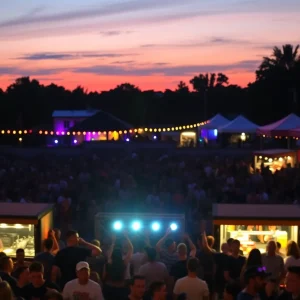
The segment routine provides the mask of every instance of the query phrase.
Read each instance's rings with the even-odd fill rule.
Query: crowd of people
[[[77,232],[70,229],[76,226],[85,237],[93,231],[95,212],[184,212],[190,226],[202,227],[197,222],[210,213],[213,202],[262,204],[275,203],[299,204],[300,169],[289,167],[273,173],[267,168],[252,171],[250,160],[230,159],[222,157],[202,158],[135,153],[113,156],[111,152],[108,157],[97,154],[86,156],[18,158],[5,156],[0,159],[0,202],[49,203],[55,206],[55,222],[61,230],[50,231],[49,236],[43,243],[44,250],[30,262],[25,261],[24,249],[18,249],[14,261],[2,251],[0,261],[0,299],[51,300],[63,299],[72,300],[98,300],[147,299],[162,300],[166,298],[212,300],[217,298],[226,300],[275,299],[300,299],[300,253],[296,242],[289,242],[285,260],[274,240],[269,240],[265,253],[261,254],[258,249],[253,249],[247,258],[241,253],[239,240],[230,240],[221,246],[222,252],[214,250],[214,238],[205,234],[190,237],[186,234],[179,236],[169,231],[159,241],[155,241],[145,232],[143,238],[136,236],[113,236],[100,247],[100,241],[94,240],[90,243],[79,237]],[[284,293],[278,292],[285,279],[286,284]],[[188,225],[188,231],[195,233]]]
[[[58,218],[61,222],[61,227],[77,218],[85,217],[96,211],[119,212],[132,212],[132,208],[137,212],[145,211],[160,212],[185,212],[191,218],[199,219],[199,214],[203,216],[210,213],[213,202],[235,203],[298,203],[300,194],[299,188],[300,174],[300,168],[285,168],[273,174],[267,167],[260,170],[251,170],[251,158],[247,160],[219,157],[204,158],[192,156],[187,157],[162,155],[150,155],[146,153],[119,154],[119,153],[114,156],[93,155],[79,156],[57,157],[12,158],[4,157],[0,158],[0,202],[20,202],[25,203],[32,202],[55,203],[58,207]]]
[[[17,249],[15,262],[3,252],[0,253],[0,300],[7,300],[126,300],[164,300],[168,299],[205,300],[221,299],[228,300],[296,300],[300,299],[300,249],[294,241],[289,241],[285,255],[280,248],[280,244],[273,240],[268,241],[265,253],[261,253],[258,249],[252,249],[246,258],[241,252],[239,240],[230,239],[221,246],[221,252],[214,250],[214,236],[209,236],[203,231],[195,244],[187,233],[174,236],[174,232],[168,229],[165,235],[153,244],[148,234],[130,236],[126,234],[112,235],[109,247],[102,249],[100,241],[94,240],[90,243],[79,237],[78,232],[71,230],[67,232],[65,243],[61,240],[60,231],[57,229],[49,232],[49,237],[43,243],[44,249],[31,262],[25,260],[24,249]],[[174,238],[179,239],[177,245]]]

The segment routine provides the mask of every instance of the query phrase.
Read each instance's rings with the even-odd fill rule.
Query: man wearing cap
[[[239,294],[237,298],[239,300],[245,300],[260,299],[260,292],[264,290],[265,284],[265,280],[270,274],[266,273],[266,271],[265,267],[258,266],[254,266],[247,269],[244,274],[244,281],[246,285],[245,289],[240,293]],[[272,295],[267,295],[267,298],[271,296]],[[266,292],[268,292],[267,289]]]
[[[103,298],[102,292],[101,288],[99,284],[89,279],[90,277],[90,268],[87,262],[82,261],[76,264],[76,269],[77,279],[70,281],[66,284],[64,288],[63,293],[64,300],[102,300]]]

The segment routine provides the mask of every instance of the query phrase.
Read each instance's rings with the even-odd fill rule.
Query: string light
[[[115,134],[117,133],[121,135],[124,134],[130,133],[155,132],[170,132],[179,131],[187,129],[191,129],[195,128],[200,127],[210,122],[208,121],[204,121],[206,122],[197,123],[189,125],[175,126],[177,127],[151,128],[147,127],[143,128],[134,128],[127,130],[115,130],[107,132],[110,134],[114,133]],[[38,134],[43,135],[74,135],[72,136],[81,135],[85,135],[89,134],[96,135],[106,134],[106,132],[97,131],[91,131],[87,132],[85,131],[81,132],[81,131],[76,132],[76,131],[71,132],[59,131],[54,131],[40,130],[39,129]],[[1,134],[26,134],[30,134],[35,133],[31,130],[1,130]],[[277,136],[274,138],[282,138]],[[296,139],[296,136],[292,138]],[[266,137],[265,135],[262,137]],[[287,138],[289,137],[284,137]]]

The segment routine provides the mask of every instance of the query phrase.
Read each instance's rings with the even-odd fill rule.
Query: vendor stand
[[[40,203],[0,203],[0,252],[4,252],[10,256],[16,256],[16,250],[20,248],[25,250],[25,258],[34,258],[37,252],[42,251],[42,241],[48,237],[49,230],[52,229],[53,215],[53,209],[52,205]]]
[[[268,149],[270,150],[265,150],[255,151],[254,154],[254,165],[255,169],[261,169],[261,167],[262,163],[265,167],[269,167],[272,172],[276,172],[274,171],[279,170],[282,168],[286,168],[287,166],[294,167],[297,161],[297,152],[292,150],[286,149]]]
[[[213,215],[214,233],[216,240],[216,246],[221,248],[221,245],[226,242],[229,238],[238,239],[241,244],[241,249],[246,257],[252,249],[255,248],[259,249],[262,253],[266,251],[266,244],[271,240],[281,243],[282,251],[285,252],[289,240],[298,241],[298,228],[300,224],[300,207],[296,205],[271,205],[233,204],[213,204]]]

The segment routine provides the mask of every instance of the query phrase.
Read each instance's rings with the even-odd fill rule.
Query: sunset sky
[[[286,43],[297,45],[300,41],[299,21],[300,17],[300,0],[294,0],[129,0],[13,0],[3,0],[1,4],[0,17],[0,87],[4,89],[19,76],[30,76],[37,79],[43,84],[55,83],[71,89],[81,85],[91,91],[98,91],[110,89],[121,83],[129,82],[145,89],[163,90],[167,88],[174,89],[180,80],[188,82],[195,75],[205,72],[224,72],[230,79],[230,83],[244,85],[254,79],[254,72],[264,56],[271,54],[273,45],[281,46]]]

